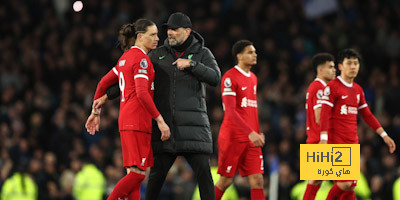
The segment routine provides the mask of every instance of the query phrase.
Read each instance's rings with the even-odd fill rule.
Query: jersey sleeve
[[[323,88],[316,87],[314,88],[313,88],[311,96],[311,101],[313,106],[313,110],[317,109],[318,108],[322,107],[321,99],[322,101],[323,99]]]
[[[98,84],[94,97],[94,101],[95,100],[103,96],[106,92],[107,88],[116,83],[117,83],[118,79],[118,72],[114,66],[105,76],[104,75]]]
[[[329,85],[324,88],[322,100],[320,100],[321,106],[322,104],[321,111],[320,122],[321,132],[324,131],[328,131],[330,122],[329,121],[332,115],[332,111],[334,106],[334,103],[336,98],[336,94],[334,88],[332,91],[330,85]]]
[[[222,81],[223,81],[223,85],[221,86],[222,94],[222,99],[226,116],[228,120],[232,122],[239,127],[243,128],[244,130],[243,134],[247,136],[249,134],[253,131],[247,124],[245,121],[239,114],[236,110],[236,99],[237,83],[230,77],[224,77]]]
[[[149,112],[153,119],[157,118],[160,114],[155,105],[153,99],[152,99],[148,89],[149,85],[149,81],[148,70],[154,70],[149,66],[150,60],[147,58],[142,58],[139,63],[134,63],[133,67],[134,73],[135,88],[136,90],[138,99],[142,106]],[[151,74],[154,71],[150,71]]]

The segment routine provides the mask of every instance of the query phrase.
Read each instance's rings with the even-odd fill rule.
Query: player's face
[[[349,78],[353,79],[357,76],[360,66],[360,64],[358,58],[350,57],[352,58],[346,58],[344,59],[342,64],[339,64],[339,69],[344,76]]]
[[[182,44],[186,41],[187,38],[190,33],[190,29],[186,28],[178,28],[176,29],[168,28],[167,34],[168,36],[169,45],[172,46],[178,46]]]
[[[249,66],[253,66],[257,64],[257,55],[255,47],[253,45],[249,45],[245,47],[242,53],[238,54],[239,55],[238,60],[240,62],[244,64]]]
[[[320,68],[320,72],[323,78],[329,81],[333,80],[335,78],[336,74],[336,68],[335,70],[334,62],[332,61],[328,61],[324,63]]]
[[[152,26],[147,27],[147,31],[146,32],[142,34],[141,41],[142,42],[144,47],[150,50],[153,49],[155,49],[157,47],[159,39],[158,36],[158,30],[156,25],[152,25]]]

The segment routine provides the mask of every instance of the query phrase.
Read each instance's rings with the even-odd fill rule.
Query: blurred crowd
[[[315,76],[310,64],[311,57],[317,52],[329,52],[335,55],[342,48],[353,48],[359,51],[363,57],[361,69],[356,81],[363,87],[370,109],[397,144],[396,154],[389,154],[381,138],[360,119],[358,132],[361,148],[361,168],[368,181],[372,199],[392,199],[393,182],[400,176],[399,158],[400,152],[400,25],[400,0],[338,0],[336,10],[312,19],[304,14],[304,0],[227,0],[223,1],[179,0],[144,0],[140,1],[84,0],[83,10],[77,13],[72,10],[73,1],[45,0],[13,0],[0,2],[0,186],[16,171],[26,171],[38,186],[38,199],[72,199],[76,174],[88,163],[93,163],[104,175],[106,182],[106,194],[110,193],[117,182],[125,173],[122,163],[122,156],[117,123],[119,108],[118,100],[107,102],[102,110],[100,131],[94,136],[89,135],[83,126],[90,112],[95,89],[99,79],[114,66],[122,52],[117,46],[117,33],[122,24],[132,22],[141,16],[157,22],[161,43],[166,37],[166,30],[161,27],[171,13],[178,11],[186,13],[192,20],[193,28],[205,38],[205,45],[211,49],[223,73],[234,65],[230,48],[238,39],[248,39],[254,42],[258,55],[258,64],[253,70],[258,77],[258,101],[261,132],[266,134],[266,144],[263,149],[265,161],[265,195],[269,196],[270,175],[274,172],[279,174],[278,199],[290,199],[290,191],[299,180],[299,146],[306,142],[305,123],[305,92]],[[160,199],[190,200],[196,185],[192,172],[183,157],[176,161],[165,183]],[[215,145],[223,116],[220,88],[208,87],[207,102]],[[244,200],[250,197],[248,182],[238,177],[235,182],[239,197]],[[216,166],[217,144],[211,162]]]

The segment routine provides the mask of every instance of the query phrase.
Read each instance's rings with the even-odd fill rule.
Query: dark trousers
[[[197,179],[199,187],[200,196],[202,200],[214,200],[215,196],[214,185],[210,169],[210,154],[192,153],[181,153],[177,154],[167,153],[163,153],[161,154],[154,155],[154,165],[150,171],[148,183],[146,191],[146,200],[157,200],[162,187],[169,170],[175,161],[178,155],[184,156],[185,158],[192,168]]]

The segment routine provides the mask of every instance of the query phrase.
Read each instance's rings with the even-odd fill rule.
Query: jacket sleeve
[[[113,85],[107,89],[106,93],[109,100],[112,100],[120,96],[120,90],[118,84],[115,84]]]
[[[208,48],[204,48],[202,52],[204,54],[200,62],[197,62],[197,65],[194,66],[189,68],[190,72],[198,79],[203,82],[207,83],[212,86],[217,86],[219,83],[221,79],[221,73],[215,58],[211,52]]]

